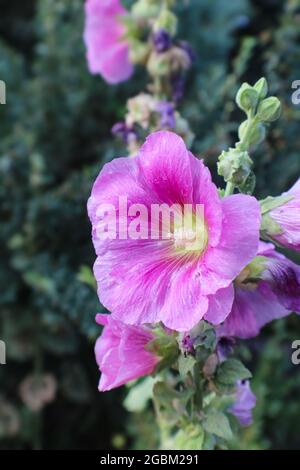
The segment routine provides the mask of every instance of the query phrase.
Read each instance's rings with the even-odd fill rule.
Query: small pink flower
[[[256,398],[255,394],[251,390],[249,381],[239,381],[237,384],[236,394],[235,401],[233,405],[228,411],[235,416],[238,420],[241,426],[245,427],[251,425],[253,421],[252,414],[252,410],[256,405]]]
[[[129,52],[128,43],[124,37],[126,30],[125,26],[120,22],[120,17],[126,14],[126,11],[121,4],[119,0],[86,0],[85,7],[85,22],[84,39],[87,50],[87,58],[90,72],[93,74],[100,74],[109,84],[115,84],[126,80],[133,74],[133,66],[129,60]]]
[[[210,173],[203,163],[191,154],[180,137],[173,132],[161,131],[150,135],[135,158],[118,158],[104,166],[95,183],[88,204],[88,210],[93,228],[93,239],[97,256],[94,271],[98,286],[98,294],[102,304],[113,313],[114,317],[128,324],[136,325],[161,322],[171,330],[188,331],[203,318],[214,324],[222,323],[231,311],[234,294],[232,281],[257,253],[259,238],[260,208],[256,198],[240,194],[220,199],[216,186],[212,183]],[[203,206],[202,234],[193,233],[194,239],[180,227],[173,227],[167,237],[163,238],[165,227],[160,228],[159,239],[120,239],[103,240],[98,236],[97,229],[101,219],[97,210],[104,203],[114,205],[117,213],[120,197],[126,196],[130,204],[138,203],[147,208],[150,215],[152,204],[164,204],[170,207],[174,204],[181,206],[190,204],[193,210],[197,204]],[[119,221],[119,228],[125,222],[133,220],[128,216]]]
[[[292,197],[287,202],[271,210],[268,214],[278,225],[281,229],[280,233],[270,234],[271,238],[275,241],[286,247],[291,248],[300,252],[300,179],[298,179],[294,186],[287,192],[282,195]]]
[[[142,327],[129,326],[117,320],[113,319],[111,315],[97,314],[96,319],[97,323],[103,325],[104,329],[101,335],[96,342],[95,351],[97,363],[102,374],[99,385],[99,391],[107,391],[120,386],[130,381],[152,373],[160,359],[145,348],[154,338],[150,330]]]

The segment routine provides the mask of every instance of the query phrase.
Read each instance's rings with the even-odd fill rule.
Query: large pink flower
[[[259,204],[255,198],[241,194],[220,198],[216,187],[212,182],[209,170],[188,151],[182,139],[173,132],[161,131],[150,135],[135,158],[118,158],[104,166],[95,183],[88,204],[88,210],[93,228],[93,241],[98,256],[94,268],[99,297],[103,305],[112,312],[115,317],[129,324],[138,324],[162,322],[171,329],[180,331],[189,330],[203,318],[214,324],[222,323],[231,310],[234,292],[232,281],[257,253],[259,238],[260,214]],[[104,203],[114,205],[119,221],[119,231],[127,220],[117,211],[120,196],[127,196],[129,204],[144,204],[150,215],[152,204],[180,205],[191,204],[194,211],[196,204],[203,205],[202,234],[192,233],[194,239],[179,227],[174,227],[164,240],[165,227],[161,227],[159,239],[121,239],[101,240],[98,234],[97,227],[101,220],[98,209]],[[133,217],[124,216],[130,222]]]
[[[101,335],[96,342],[95,351],[97,363],[102,374],[99,385],[99,391],[107,391],[120,386],[130,381],[145,375],[151,374],[159,360],[153,353],[145,349],[148,343],[154,339],[151,331],[145,328],[126,325],[118,320],[113,319],[111,315],[98,314],[96,318],[97,323],[103,325],[104,329]]]
[[[123,38],[126,31],[125,27],[120,21],[120,17],[126,14],[126,11],[121,4],[119,0],[86,0],[85,7],[85,22],[84,39],[86,46],[88,63],[90,72],[94,74],[100,74],[108,83],[115,84],[128,79],[133,74],[133,67],[129,60],[129,55],[128,42]]]
[[[273,320],[284,317],[294,311],[300,314],[300,267],[281,254],[276,252],[273,244],[260,242],[259,249],[257,255],[261,258],[262,270],[256,281],[250,279],[249,283],[236,283],[235,288],[235,297],[231,313],[227,318],[223,325],[218,328],[218,335],[230,337],[250,338],[258,335],[262,327]]]

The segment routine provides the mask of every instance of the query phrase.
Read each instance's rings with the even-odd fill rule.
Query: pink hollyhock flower
[[[290,196],[289,200],[281,205],[270,210],[267,215],[278,225],[278,230],[274,230],[269,233],[270,238],[284,246],[295,250],[300,251],[300,178],[288,192],[282,194],[282,197],[286,197]]]
[[[87,58],[90,72],[93,74],[100,74],[109,84],[115,84],[126,80],[133,74],[133,66],[129,60],[129,52],[128,43],[124,38],[126,31],[126,27],[120,22],[120,17],[126,14],[126,11],[121,4],[119,0],[86,0],[85,7],[85,22],[84,39],[87,50]]]
[[[99,314],[96,317],[97,323],[103,325],[104,329],[101,336],[97,340],[95,348],[95,352],[97,363],[102,374],[99,385],[99,391],[107,391],[120,386],[130,381],[152,373],[156,365],[161,360],[151,352],[145,349],[148,343],[154,339],[154,337],[150,330],[143,327],[128,326],[121,322],[112,318],[111,315]]]
[[[95,182],[88,204],[88,211],[93,227],[93,240],[97,256],[94,271],[98,286],[98,294],[103,305],[113,313],[114,317],[129,324],[140,324],[161,322],[172,330],[188,331],[203,318],[215,325],[223,322],[232,309],[234,291],[232,282],[240,272],[256,255],[259,241],[260,211],[259,204],[255,198],[241,194],[220,198],[216,187],[212,182],[209,170],[187,150],[183,140],[177,134],[167,131],[160,131],[150,135],[136,157],[116,159],[105,165]],[[148,208],[147,215],[142,215],[147,223],[152,204],[178,205],[191,204],[193,208],[198,204],[203,204],[203,217],[201,234],[192,231],[192,238],[189,230],[174,226],[164,240],[164,227],[160,228],[159,239],[148,238],[144,239],[120,239],[120,230],[127,221],[131,222],[133,218],[118,212],[118,204],[121,196],[126,196],[130,204],[139,203]],[[98,212],[102,203],[113,204],[119,219],[117,239],[102,240],[96,228],[102,219]]]
[[[238,337],[246,339],[258,335],[262,327],[272,320],[284,317],[294,311],[300,314],[300,267],[288,259],[283,255],[276,252],[274,245],[261,242],[258,252],[261,262],[261,271],[258,276],[257,280],[251,280],[250,274],[250,281],[238,282],[235,283],[235,297],[231,313],[227,318],[222,326],[218,327],[218,336]]]
[[[253,420],[252,415],[252,410],[256,405],[256,397],[252,391],[250,387],[250,383],[246,380],[247,381],[238,381],[237,386],[235,403],[233,405],[228,411],[235,416],[238,420],[241,426],[247,426],[251,425]]]

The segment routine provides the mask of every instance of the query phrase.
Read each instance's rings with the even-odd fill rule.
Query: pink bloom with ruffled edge
[[[98,339],[95,346],[95,352],[97,363],[102,374],[99,385],[99,391],[107,391],[120,386],[130,381],[152,373],[160,359],[151,352],[146,350],[146,346],[155,338],[149,329],[142,327],[138,327],[126,325],[118,320],[113,319],[111,315],[99,314],[96,317],[97,323],[104,326],[102,334]]]
[[[275,319],[279,319],[288,315],[293,311],[300,314],[300,267],[284,256],[276,251],[274,245],[270,243],[260,242],[259,249],[257,255],[265,258],[265,267],[260,276],[260,279],[255,285],[252,281],[249,285],[235,284],[235,297],[231,313],[227,318],[222,326],[218,328],[217,333],[219,337],[237,337],[245,339],[257,336],[263,326]]]
[[[161,322],[172,330],[188,331],[203,318],[215,325],[223,322],[231,310],[234,296],[233,280],[257,253],[259,239],[260,215],[259,204],[255,198],[241,194],[220,198],[216,187],[212,182],[210,173],[203,163],[191,154],[180,137],[172,132],[160,131],[150,135],[136,157],[116,159],[105,165],[95,182],[88,204],[88,211],[93,227],[93,240],[97,256],[94,271],[98,286],[98,294],[102,304],[113,313],[114,317],[126,323],[136,325]],[[99,219],[96,212],[100,204],[111,203],[117,208],[120,196],[126,196],[131,204],[139,202],[150,209],[152,203],[161,204],[202,204],[204,208],[204,224],[206,228],[206,243],[201,250],[176,250],[176,239],[143,240],[119,239],[102,241],[97,235],[97,226]]]
[[[133,66],[129,60],[129,52],[128,43],[124,38],[126,31],[125,26],[121,23],[120,19],[126,12],[119,0],[86,0],[85,7],[85,22],[84,39],[87,50],[87,58],[90,72],[93,74],[100,74],[109,84],[115,84],[126,80],[133,74]]]
[[[282,196],[291,196],[290,200],[284,204],[271,210],[268,215],[281,227],[281,233],[272,236],[273,239],[282,245],[291,248],[300,252],[300,178],[294,185],[288,192],[282,194]]]

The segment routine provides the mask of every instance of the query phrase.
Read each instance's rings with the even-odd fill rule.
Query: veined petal
[[[218,290],[228,286],[238,275],[242,270],[255,256],[257,252],[259,240],[258,236],[261,218],[260,213],[260,208],[258,202],[254,197],[239,194],[224,198],[222,201],[223,215],[223,223],[221,239],[219,245],[208,250],[203,260],[202,275],[201,281],[203,294],[213,294]]]

